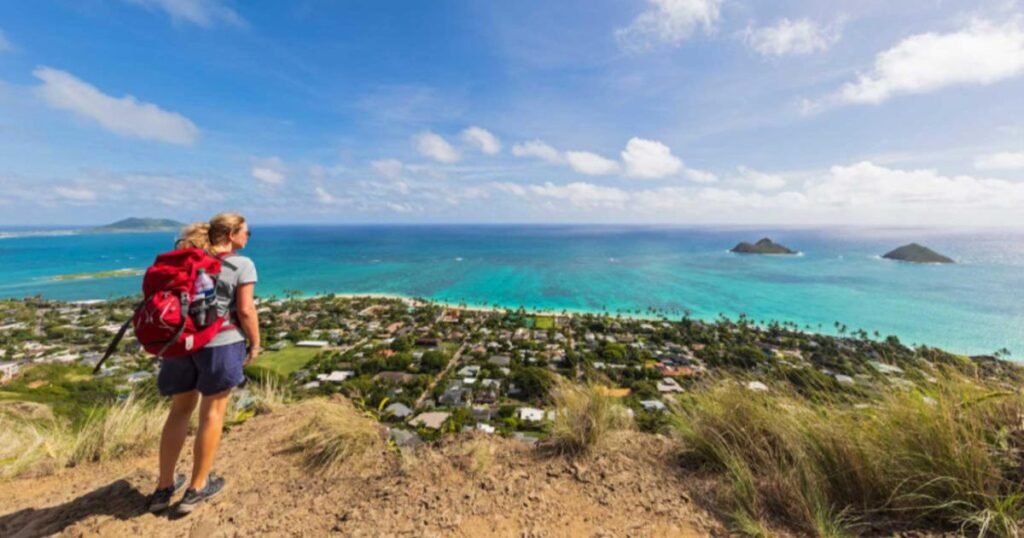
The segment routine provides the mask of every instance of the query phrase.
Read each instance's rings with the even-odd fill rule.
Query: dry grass
[[[766,534],[767,522],[775,522],[815,536],[843,536],[859,529],[862,523],[912,525],[919,527],[1009,536],[1019,534],[1024,513],[1024,497],[1021,493],[1024,401],[1020,394],[992,392],[972,382],[960,379],[945,379],[927,394],[909,391],[889,393],[868,407],[852,407],[838,403],[811,403],[793,394],[756,394],[730,383],[683,397],[677,428],[688,450],[688,461],[723,474],[728,483],[726,504],[737,531],[751,535]]]
[[[607,444],[611,433],[631,428],[632,423],[626,409],[617,399],[610,397],[602,387],[596,385],[584,386],[561,381],[552,389],[551,396],[556,408],[554,420],[551,425],[550,445],[562,454],[572,456],[583,455]]]
[[[159,439],[166,416],[166,409],[138,397],[131,393],[126,399],[107,408],[91,416],[77,434],[67,464],[74,465],[86,462],[99,462],[143,454],[153,449]]]
[[[66,461],[71,443],[71,437],[65,427],[53,418],[34,420],[0,413],[0,478],[5,479],[34,474],[49,474],[62,467]]]
[[[473,438],[466,441],[459,447],[459,465],[473,477],[478,478],[488,475],[494,467],[495,459],[497,448],[492,440],[479,436],[474,436]]]
[[[312,418],[292,436],[291,451],[301,454],[306,465],[310,470],[326,476],[336,476],[344,470],[359,475],[371,474],[385,448],[384,440],[377,423],[357,411],[349,402],[338,399],[327,400],[317,399],[301,404],[308,408]]]
[[[26,404],[0,412],[0,477],[10,478],[54,473],[61,468],[88,462],[99,462],[143,454],[152,450],[159,438],[165,416],[165,408],[132,393],[124,400],[95,412],[76,430],[47,411],[28,409]]]
[[[257,408],[257,414],[262,414],[272,412],[281,408],[292,400],[292,396],[287,384],[280,379],[279,376],[267,375],[254,382],[248,383],[248,389],[255,399]]]

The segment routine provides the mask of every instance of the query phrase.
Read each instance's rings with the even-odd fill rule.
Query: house
[[[0,383],[6,382],[12,379],[20,371],[20,365],[15,362],[2,362],[0,365]]]
[[[415,341],[415,345],[421,347],[434,348],[439,345],[439,340],[436,338],[420,338]]]
[[[423,427],[436,430],[441,428],[444,423],[451,414],[444,412],[432,411],[419,414],[408,423],[415,427]]]
[[[599,392],[603,395],[607,397],[614,398],[623,398],[628,397],[631,393],[631,389],[627,388],[615,388],[605,387],[601,386],[603,387],[598,387]]]
[[[460,381],[455,381],[444,392],[439,399],[440,405],[457,406],[462,405],[465,401],[469,399],[471,395],[471,390]]]
[[[643,400],[639,402],[642,407],[647,411],[652,412],[663,412],[667,410],[667,406],[663,402],[659,400]]]
[[[493,408],[485,405],[473,405],[470,410],[472,416],[475,420],[482,421],[490,420],[493,418],[494,412]]]
[[[70,363],[78,361],[80,359],[80,355],[75,353],[63,353],[61,354],[47,357],[44,359],[48,362],[63,363]]]
[[[270,345],[268,348],[271,351],[280,351],[287,347],[287,342],[285,341],[279,341]]]
[[[406,384],[416,380],[416,375],[406,372],[386,371],[376,374],[373,378],[374,381],[391,383],[396,384]]]
[[[400,420],[404,420],[412,415],[412,409],[405,405],[399,402],[388,405],[385,409],[385,412],[392,417]]]
[[[316,389],[320,387],[320,382],[318,381],[312,381],[302,385],[302,387],[301,388],[305,390],[311,390]]]
[[[297,342],[295,345],[298,347],[311,348],[323,348],[327,346],[328,342],[320,340],[305,340]]]
[[[664,393],[679,393],[683,392],[683,389],[674,378],[664,378],[657,383],[656,387],[659,392]]]
[[[421,438],[416,434],[407,430],[399,429],[390,429],[389,436],[398,448],[412,448],[422,444]]]
[[[517,419],[529,422],[540,422],[544,420],[545,416],[545,412],[541,409],[529,407],[521,407],[516,410]]]
[[[511,358],[506,355],[494,355],[489,358],[488,363],[492,365],[502,367],[506,367],[510,366],[511,362]]]
[[[336,371],[331,372],[330,374],[317,374],[317,380],[335,383],[339,383],[343,382],[354,375],[354,371]]]
[[[485,423],[478,423],[475,428],[478,431],[489,434],[493,434],[496,430],[495,427]]]
[[[457,372],[457,375],[461,377],[476,378],[479,374],[481,370],[481,367],[477,365],[469,365],[464,367]]]

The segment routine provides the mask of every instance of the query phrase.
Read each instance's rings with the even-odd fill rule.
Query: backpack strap
[[[118,345],[122,339],[128,328],[131,325],[134,318],[134,314],[141,308],[145,301],[144,299],[138,303],[133,309],[133,314],[120,328],[108,346],[103,356],[97,363],[92,373],[95,376],[100,370],[103,364],[116,350]]]
[[[236,271],[239,270],[237,266],[227,261],[226,262],[226,258],[237,255],[236,251],[229,251],[218,254],[214,254],[207,252],[207,254],[214,258],[218,259],[222,264]]]

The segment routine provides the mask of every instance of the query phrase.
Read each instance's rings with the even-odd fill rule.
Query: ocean
[[[572,225],[449,225],[253,226],[253,237],[245,253],[255,260],[260,278],[256,294],[265,297],[290,293],[387,293],[474,305],[648,316],[662,314],[676,320],[686,313],[701,320],[744,315],[755,321],[791,321],[810,331],[837,334],[836,321],[853,330],[897,336],[906,344],[928,344],[964,354],[990,353],[1006,347],[1014,358],[1024,358],[1024,232],[956,232],[909,229],[825,229],[819,230]],[[11,230],[0,234],[0,297],[36,296],[69,300],[103,299],[138,293],[141,277],[136,275],[66,281],[54,280],[54,276],[124,269],[144,269],[157,253],[170,248],[173,236],[168,233],[47,235],[35,230]],[[879,255],[914,240],[958,260],[956,265],[918,265],[882,260]],[[765,235],[802,253],[798,256],[751,256],[728,253],[738,241],[755,241]]]

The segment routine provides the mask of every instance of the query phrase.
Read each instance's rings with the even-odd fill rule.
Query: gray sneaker
[[[177,507],[180,513],[187,514],[194,510],[201,503],[216,496],[223,490],[225,483],[225,479],[221,477],[210,474],[204,487],[198,491],[192,488],[187,489],[182,500]]]
[[[158,489],[151,494],[148,500],[148,508],[150,513],[156,513],[165,510],[170,504],[171,499],[175,493],[183,487],[186,481],[185,476],[181,474],[176,474],[173,485],[166,488]]]

